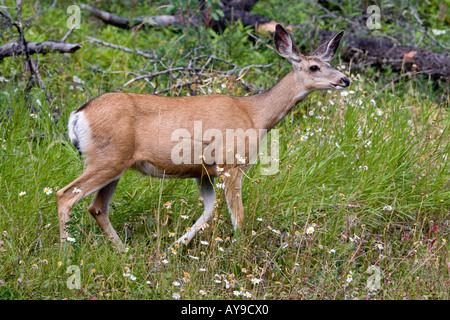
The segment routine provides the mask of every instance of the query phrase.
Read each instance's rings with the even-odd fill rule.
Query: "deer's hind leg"
[[[115,179],[117,180],[113,180],[103,187],[96,192],[92,201],[88,209],[90,213],[94,218],[102,231],[112,242],[115,247],[122,253],[125,249],[124,245],[118,236],[110,221],[108,211],[109,213],[109,204],[111,200],[120,179]]]
[[[87,169],[81,176],[65,187],[57,192],[58,211],[60,231],[60,239],[63,243],[68,236],[66,225],[70,219],[70,215],[72,208],[78,201],[99,190],[102,190],[95,196],[91,206],[94,211],[101,208],[100,212],[105,212],[105,203],[109,203],[116,186],[118,179],[126,169],[121,169],[109,167],[105,168],[99,168],[94,165],[90,165]],[[109,231],[114,230],[110,224],[107,214],[102,214],[97,221],[101,229],[105,228]]]

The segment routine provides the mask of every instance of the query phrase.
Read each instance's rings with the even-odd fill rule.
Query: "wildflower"
[[[190,218],[189,217],[188,215],[180,215],[180,216],[182,220],[186,220]]]
[[[51,226],[50,222],[49,224],[47,224],[43,227],[45,228],[49,228]]]
[[[259,221],[263,221],[263,219],[262,218],[258,218],[255,220]]]
[[[305,141],[309,138],[307,136],[303,135],[300,137],[300,141]]]
[[[59,267],[62,265],[62,261],[58,261],[57,264],[58,268]]]
[[[53,192],[51,188],[45,187],[47,188],[43,188],[45,189],[43,190],[45,194],[49,195]]]
[[[169,237],[174,237],[175,236],[175,232],[170,232],[169,230]]]
[[[225,184],[223,183],[218,183],[217,182],[216,187],[221,189],[225,189]]]
[[[25,261],[24,260],[20,260],[19,263],[19,265],[21,265],[25,263]]]
[[[448,241],[444,238],[442,240],[443,245],[444,244]]]
[[[182,285],[181,284],[179,281],[176,281],[172,282],[172,286],[173,285],[177,287]]]
[[[34,119],[37,119],[38,117],[35,113],[31,113],[30,116],[31,117]]]
[[[349,283],[353,281],[352,274],[348,274],[346,280],[347,283]]]
[[[252,284],[257,285],[255,284],[259,284],[262,280],[261,279],[253,278],[251,280]]]
[[[234,292],[233,290],[233,295],[238,296],[240,296],[242,294],[241,291],[239,291],[235,290]]]
[[[161,262],[164,264],[168,264],[169,261],[167,259],[163,259]]]
[[[81,193],[81,189],[80,189],[76,187],[75,186],[72,192],[73,193]]]
[[[381,243],[377,243],[376,246],[379,250],[383,250],[383,245]]]
[[[172,296],[172,298],[176,299],[174,300],[179,300],[180,298],[180,294],[178,293],[173,293]]]
[[[168,201],[163,205],[165,209],[170,209],[171,207],[171,203]]]
[[[383,115],[383,111],[377,108],[376,110],[376,114],[379,116],[382,116]]]
[[[227,172],[226,173],[225,171],[224,176],[229,177],[231,176],[231,174]]]
[[[194,255],[189,255],[189,258],[196,260],[199,260],[199,257],[193,256]]]
[[[207,270],[207,269],[203,267],[198,269],[200,270],[198,271],[202,272],[206,272]]]
[[[311,226],[307,228],[306,232],[307,234],[311,234],[315,231],[314,227]]]
[[[224,249],[222,247],[218,247],[218,250],[222,252],[224,252]]]
[[[278,230],[274,229],[271,229],[271,231],[277,234],[281,234],[280,230],[276,229]]]
[[[220,94],[221,92],[221,90],[219,89],[214,90],[216,91],[216,93]]]
[[[26,194],[26,192],[25,191],[21,191],[19,194],[19,196],[25,196]]]
[[[386,205],[383,207],[383,210],[392,211],[393,210],[392,206]]]
[[[238,163],[243,164],[245,164],[245,158],[242,157],[238,154],[235,155],[235,156],[238,162]]]
[[[84,81],[79,78],[80,77],[74,76],[73,77],[73,82],[79,84],[84,84]]]
[[[41,262],[42,263],[48,264],[48,260],[44,259],[42,259]]]
[[[32,268],[37,270],[38,269],[38,265],[37,264],[33,264],[32,267]]]
[[[209,245],[209,242],[207,241],[201,241],[199,242],[203,245]]]
[[[343,97],[344,97],[348,96],[349,92],[348,91],[344,91],[339,94]]]
[[[171,250],[172,254],[176,255],[177,254],[177,250],[175,249],[173,249]]]
[[[200,290],[199,292],[201,296],[202,295],[203,296],[207,294],[208,293],[204,290]]]
[[[252,236],[256,236],[257,232],[256,234],[256,231],[252,230]]]
[[[217,171],[217,172],[221,172],[224,171],[224,168],[218,166],[216,167]]]
[[[251,298],[252,296],[250,292],[246,292],[242,295],[246,298]]]
[[[223,242],[223,239],[219,237],[216,237],[215,240],[217,242]]]
[[[76,239],[71,237],[67,237],[66,240],[66,241],[74,243],[76,242]]]
[[[95,273],[96,269],[94,268],[90,270],[91,273]]]
[[[330,249],[329,248],[328,253],[335,253],[336,252],[335,249]]]
[[[137,278],[133,275],[130,275],[130,280],[135,281],[136,279]]]

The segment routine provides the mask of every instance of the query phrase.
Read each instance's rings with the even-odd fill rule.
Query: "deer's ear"
[[[319,46],[311,55],[316,56],[323,61],[330,61],[334,56],[339,46],[340,42],[341,39],[344,33],[343,29],[333,37],[333,38]]]
[[[287,32],[280,24],[277,24],[274,36],[274,41],[276,49],[279,55],[287,59],[291,62],[295,61],[299,62],[303,57]]]

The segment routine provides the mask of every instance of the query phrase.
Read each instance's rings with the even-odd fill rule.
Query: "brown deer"
[[[57,192],[58,210],[61,242],[69,236],[65,226],[69,220],[72,207],[79,201],[90,194],[95,194],[88,209],[104,233],[121,252],[125,247],[109,221],[108,206],[121,176],[128,168],[133,168],[147,175],[163,178],[195,178],[204,204],[203,214],[195,223],[176,243],[188,244],[198,229],[205,225],[213,215],[215,204],[214,178],[221,177],[234,229],[242,227],[244,213],[241,196],[241,179],[244,171],[251,164],[262,137],[278,123],[298,103],[314,90],[333,89],[342,89],[349,86],[350,81],[345,75],[331,67],[327,62],[333,58],[343,35],[343,30],[308,56],[302,55],[282,25],[276,25],[274,41],[277,52],[292,64],[292,70],[270,89],[262,93],[246,97],[238,97],[223,95],[211,95],[184,97],[165,97],[147,94],[121,93],[106,93],[88,102],[69,116],[69,139],[82,155],[86,156],[87,168],[81,176]],[[230,130],[236,134],[229,141],[239,140],[238,145],[228,148],[222,140]],[[248,133],[253,130],[260,132],[257,139],[250,139]],[[245,137],[241,140],[237,132],[244,132]],[[243,145],[245,152],[236,153]]]

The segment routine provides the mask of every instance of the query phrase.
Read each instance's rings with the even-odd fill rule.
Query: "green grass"
[[[91,97],[116,89],[134,76],[126,72],[141,70],[148,61],[140,57],[84,42],[82,50],[70,55],[53,54],[40,57],[41,73],[53,98],[49,103],[41,89],[35,87],[26,101],[23,93],[28,75],[20,58],[2,60],[1,66],[8,81],[0,84],[0,299],[173,299],[174,292],[184,299],[449,299],[449,147],[448,96],[442,88],[423,78],[401,80],[395,87],[382,90],[384,73],[374,69],[345,71],[353,81],[347,96],[335,91],[313,93],[279,124],[280,170],[276,175],[260,175],[260,164],[251,168],[243,179],[244,227],[237,234],[233,230],[223,193],[217,191],[219,205],[209,227],[197,235],[188,247],[172,248],[172,244],[202,212],[194,182],[190,180],[159,180],[130,171],[122,177],[111,204],[111,221],[129,250],[120,255],[104,237],[87,210],[90,198],[74,206],[70,228],[77,241],[60,247],[55,193],[82,173],[84,164],[66,136],[68,115]],[[135,33],[136,48],[151,49],[168,65],[187,65],[186,53],[201,45],[205,52],[242,66],[280,61],[269,68],[249,69],[243,80],[260,88],[269,88],[289,70],[289,65],[263,44],[255,44],[248,40],[245,28],[238,25],[223,35],[211,35],[211,31],[159,29]],[[70,41],[83,41],[86,34],[129,47],[134,46],[131,32],[105,26],[83,12],[83,28],[72,35]],[[34,41],[61,37],[66,31],[63,5],[38,18],[40,22],[27,37]],[[253,92],[234,78],[217,75],[210,81],[188,89],[200,92],[219,89],[226,94],[241,95]],[[124,90],[131,92],[154,92],[151,83],[137,81]],[[70,289],[71,273],[66,273],[69,266],[79,267],[80,289]],[[170,79],[161,76],[153,82],[163,88]],[[185,88],[166,93],[186,95],[189,91]],[[215,60],[210,68],[230,68]],[[53,23],[47,34],[43,34],[50,18]],[[380,285],[371,291],[366,285],[371,282]],[[83,86],[74,82],[73,75],[83,80]],[[90,64],[104,71],[94,74]],[[168,201],[172,204],[170,211],[162,205]],[[52,188],[52,194],[44,194],[44,188]],[[24,15],[31,14],[30,8],[24,8]],[[341,65],[338,57],[332,65]]]

